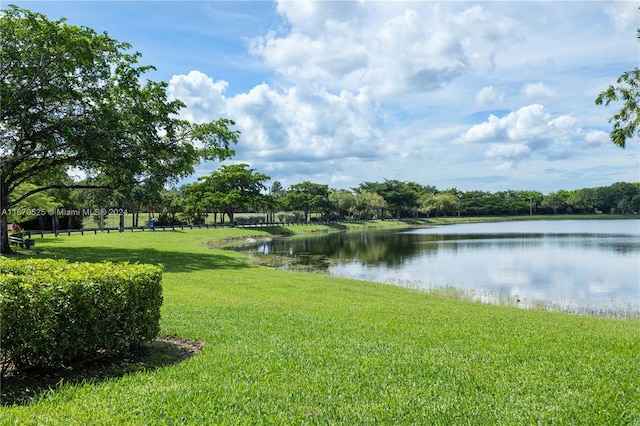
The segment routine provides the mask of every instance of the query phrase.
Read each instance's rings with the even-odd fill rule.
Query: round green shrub
[[[158,265],[119,263],[69,263],[63,260],[39,259],[18,260],[0,257],[0,360],[3,372],[11,365],[17,368],[36,366],[43,367],[56,367],[75,362],[86,361],[129,352],[155,339],[159,331],[160,308],[162,303],[162,267]]]

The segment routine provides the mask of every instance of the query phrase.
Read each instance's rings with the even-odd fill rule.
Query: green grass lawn
[[[75,261],[125,260],[164,264],[164,301],[161,324],[162,334],[200,340],[205,344],[201,352],[181,363],[78,383],[60,383],[30,400],[16,405],[0,405],[0,424],[99,424],[226,424],[233,425],[278,424],[436,424],[573,424],[640,425],[640,323],[484,305],[452,300],[398,287],[309,274],[279,271],[248,264],[242,254],[215,248],[229,238],[263,238],[282,229],[204,229],[175,232],[114,233],[37,238],[36,248],[43,250],[38,256],[66,258]]]

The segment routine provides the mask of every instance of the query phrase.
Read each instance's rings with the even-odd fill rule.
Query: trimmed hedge
[[[160,309],[162,302],[162,267],[155,265],[120,263],[69,263],[64,260],[40,259],[17,260],[0,257],[0,360],[3,374],[9,365],[19,368],[35,366],[42,367],[59,367],[69,363],[92,360],[107,356],[122,354],[138,348],[155,339],[159,331]]]

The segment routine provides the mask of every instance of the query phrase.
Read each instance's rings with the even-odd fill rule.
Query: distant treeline
[[[386,180],[382,182],[366,182],[350,190],[332,189],[325,185],[309,182],[292,185],[286,190],[276,181],[268,190],[267,194],[248,196],[244,202],[236,193],[235,203],[224,199],[228,194],[216,191],[198,183],[165,193],[165,206],[158,208],[158,224],[187,223],[202,223],[214,214],[214,220],[239,222],[297,222],[315,220],[410,218],[441,216],[476,216],[580,214],[631,214],[640,212],[640,183],[630,183],[620,182],[606,187],[588,188],[570,191],[561,190],[544,195],[540,191],[526,190],[509,190],[497,192],[481,191],[462,191],[455,189],[439,190],[435,187],[395,180]]]
[[[474,191],[462,191],[455,188],[444,190],[411,182],[388,180],[381,182],[365,182],[352,189],[332,189],[325,185],[306,181],[284,189],[277,180],[268,188],[263,183],[269,178],[241,165],[233,167],[233,177],[229,168],[181,188],[152,190],[143,186],[131,188],[126,191],[101,191],[76,190],[66,193],[51,194],[48,202],[51,208],[35,216],[24,215],[13,222],[18,223],[25,229],[68,229],[104,226],[106,217],[120,216],[120,226],[137,226],[215,223],[288,223],[318,220],[349,220],[415,218],[453,216],[488,216],[582,214],[637,214],[640,210],[640,182],[632,183],[618,182],[609,186],[571,190],[560,190],[545,195],[536,190]],[[91,212],[91,214],[66,214],[65,212]]]

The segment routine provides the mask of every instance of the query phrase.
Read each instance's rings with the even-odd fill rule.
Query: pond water
[[[357,233],[333,233],[317,237],[298,239],[277,239],[259,243],[251,249],[258,253],[287,259],[284,269],[315,271],[337,276],[402,285],[426,290],[451,287],[473,295],[472,299],[525,306],[540,303],[559,306],[563,310],[579,312],[623,312],[637,317],[640,312],[640,220],[550,220],[486,223],[474,223],[424,227],[399,231],[377,231]]]

